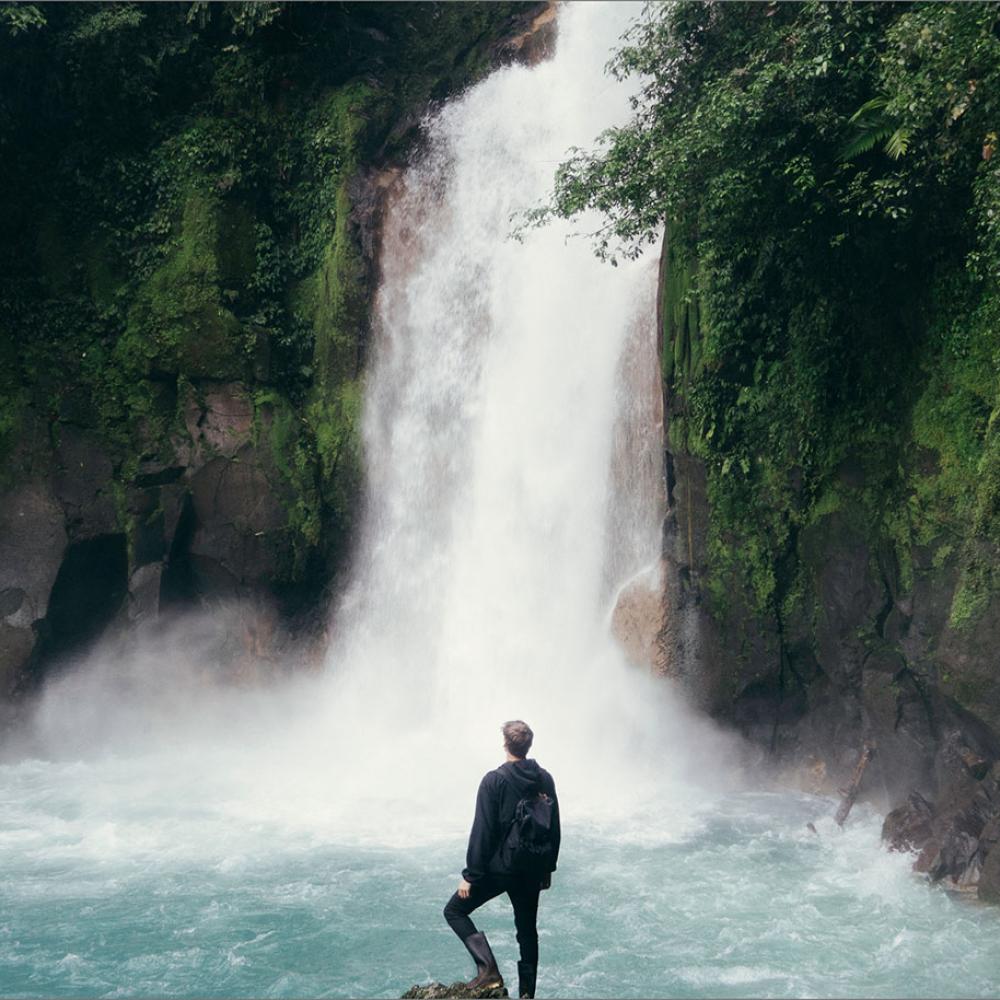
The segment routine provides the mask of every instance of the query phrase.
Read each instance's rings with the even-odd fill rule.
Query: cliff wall
[[[554,27],[543,4],[174,4],[6,7],[0,34],[1,121],[12,172],[0,195],[6,224],[0,243],[0,305],[5,327],[0,352],[0,700],[31,690],[51,664],[84,648],[112,623],[132,624],[193,603],[247,602],[259,623],[237,642],[261,642],[249,632],[314,623],[321,630],[329,591],[348,554],[360,496],[361,462],[358,423],[383,195],[419,139],[419,121],[428,109],[504,60],[543,55]]]
[[[668,233],[663,245],[660,290],[661,357],[665,391],[668,512],[664,534],[666,586],[660,657],[698,705],[734,726],[765,750],[788,777],[810,790],[831,793],[846,783],[865,745],[876,748],[861,794],[889,813],[885,834],[894,846],[921,849],[918,867],[959,886],[979,886],[984,898],[996,898],[996,856],[986,865],[1000,825],[1000,690],[1000,600],[988,582],[999,561],[989,529],[994,484],[995,334],[979,325],[983,311],[992,310],[991,292],[973,300],[964,315],[926,300],[917,316],[899,319],[899,303],[886,302],[881,321],[911,323],[913,356],[896,359],[911,375],[893,425],[877,448],[852,448],[811,497],[803,487],[800,469],[785,469],[785,534],[778,544],[762,547],[750,509],[733,511],[733,479],[751,480],[756,504],[768,503],[768,486],[753,470],[769,461],[764,441],[743,441],[737,458],[721,453],[691,419],[691,389],[696,380],[718,378],[718,364],[705,359],[713,320],[698,292],[699,265],[673,247]],[[962,352],[941,350],[940,328],[967,330]]]

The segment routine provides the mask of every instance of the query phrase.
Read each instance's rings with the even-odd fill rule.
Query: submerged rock
[[[449,986],[436,981],[426,985],[415,985],[402,995],[402,1000],[444,1000],[444,998],[505,998],[509,996],[507,989],[503,987],[470,990],[465,982],[456,982]]]

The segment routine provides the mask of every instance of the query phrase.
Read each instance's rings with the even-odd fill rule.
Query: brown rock
[[[184,421],[191,445],[177,444],[178,459],[182,464],[196,467],[218,456],[231,458],[251,440],[254,414],[253,402],[246,387],[240,381],[193,388],[184,399]]]
[[[62,424],[58,432],[59,441],[56,451],[56,466],[52,482],[54,496],[63,507],[68,534],[73,542],[115,532],[118,528],[118,516],[112,491],[113,473],[112,459],[94,433],[68,424]]]
[[[660,581],[663,574],[657,573],[642,576],[627,584],[619,594],[611,619],[611,631],[632,663],[649,668],[660,674],[668,673],[668,666],[661,638],[666,622],[664,597]]]
[[[188,553],[203,585],[198,589],[224,595],[244,584],[288,578],[292,554],[287,531],[287,512],[265,470],[265,460],[258,450],[247,444],[231,459],[215,458],[197,472],[190,481],[195,523]]]
[[[554,51],[557,29],[557,0],[549,0],[547,7],[532,19],[527,30],[512,37],[502,46],[502,55],[529,66],[533,66],[551,56]]]

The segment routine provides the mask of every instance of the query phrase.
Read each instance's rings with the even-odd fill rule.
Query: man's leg
[[[465,985],[472,989],[483,987],[503,987],[503,979],[485,935],[477,930],[470,918],[469,914],[484,903],[501,894],[506,888],[505,883],[497,879],[488,878],[473,884],[468,897],[464,899],[455,892],[444,908],[445,919],[463,943],[476,964],[477,975]]]
[[[541,885],[537,880],[517,881],[508,888],[508,895],[513,906],[520,954],[518,965],[519,982],[518,997],[534,997],[537,972],[538,953],[537,912]]]
[[[506,886],[497,879],[488,877],[473,884],[468,897],[464,899],[459,896],[457,892],[452,895],[443,911],[445,919],[457,936],[464,942],[473,934],[478,932],[469,915],[480,906],[504,892]]]
[[[521,960],[526,963],[537,964],[538,955],[537,912],[541,885],[537,879],[519,880],[510,885],[507,891],[514,910],[514,915]]]

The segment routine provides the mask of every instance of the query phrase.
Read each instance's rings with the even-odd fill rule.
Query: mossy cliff
[[[985,854],[1000,837],[1000,799],[990,767],[1000,759],[1000,477],[1000,170],[996,118],[1000,102],[1000,7],[984,3],[874,3],[716,4],[684,0],[649,7],[611,64],[618,76],[638,76],[634,118],[591,153],[578,151],[559,169],[549,213],[570,217],[589,209],[604,213],[595,246],[601,256],[634,255],[662,242],[660,314],[667,442],[666,601],[659,658],[703,706],[736,726],[813,785],[832,790],[849,775],[865,741],[877,744],[863,793],[892,806],[912,792],[934,801],[910,800],[912,827],[934,830],[926,871],[970,882],[990,870],[1000,893],[1000,855]]]
[[[907,344],[880,375],[892,389],[883,422],[855,436],[842,428],[840,451],[809,478],[795,462],[782,469],[774,439],[763,435],[714,445],[715,433],[692,419],[692,397],[721,371],[713,340],[710,276],[672,246],[668,232],[662,256],[660,315],[667,432],[668,512],[664,535],[666,582],[662,659],[698,704],[735,726],[808,790],[831,792],[846,782],[865,744],[876,748],[861,793],[889,812],[883,835],[894,848],[920,851],[916,868],[994,901],[1000,898],[1000,736],[1000,624],[997,439],[1000,346],[995,318],[1000,299],[993,281],[969,280],[964,259],[938,264],[936,280],[904,302],[885,301],[877,320],[907,330]],[[763,421],[788,418],[780,399],[759,410]]]
[[[9,170],[0,197],[3,336],[0,340],[0,511],[0,698],[30,683],[49,659],[78,648],[113,619],[153,617],[166,607],[222,598],[275,602],[286,620],[320,606],[349,549],[361,482],[359,417],[381,205],[385,188],[419,136],[419,121],[429,108],[513,54],[543,4],[73,3],[61,5],[0,5],[0,129]]]
[[[864,740],[877,741],[887,790],[914,787],[934,791],[937,745],[950,734],[985,741],[976,752],[996,752],[986,727],[1000,728],[1000,677],[995,668],[1000,641],[1000,597],[993,579],[998,567],[994,417],[998,388],[996,335],[987,318],[1000,302],[990,285],[969,286],[962,259],[940,267],[940,285],[899,302],[883,301],[876,321],[905,331],[906,346],[877,373],[893,390],[883,423],[856,436],[833,423],[828,433],[841,435],[835,451],[808,476],[795,461],[782,468],[778,438],[787,428],[766,425],[788,419],[787,382],[769,400],[747,400],[758,411],[756,433],[717,445],[719,430],[692,420],[692,396],[719,375],[707,274],[670,244],[669,234],[664,245],[661,290],[662,363],[666,397],[669,500],[667,555],[675,574],[670,599],[676,620],[670,660],[705,707],[738,723],[746,733],[789,761],[814,757],[839,776],[850,768]],[[778,382],[809,377],[810,372],[781,372],[801,359],[774,360],[768,377]],[[697,649],[683,647],[682,635],[697,637]],[[963,298],[955,295],[954,281],[963,283]]]

